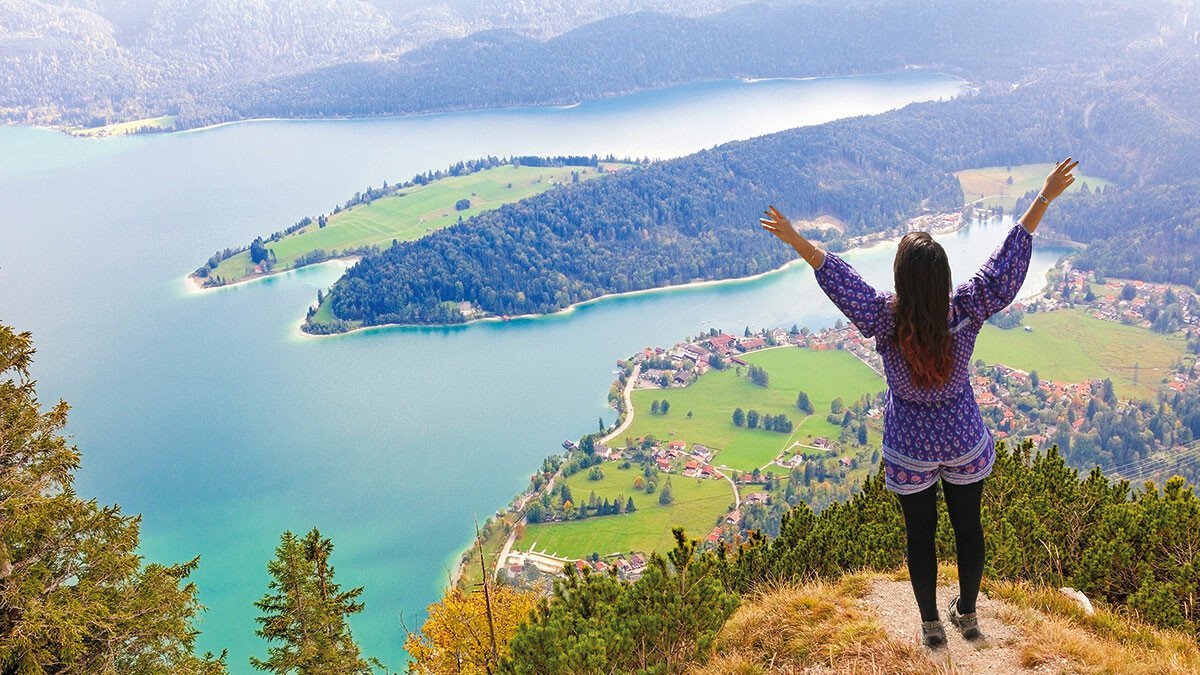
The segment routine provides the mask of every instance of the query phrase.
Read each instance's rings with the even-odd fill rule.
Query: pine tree
[[[61,401],[43,409],[29,370],[34,352],[31,335],[0,325],[0,673],[113,673],[214,675],[225,672],[224,656],[194,656],[195,621],[202,609],[196,597],[197,588],[186,579],[198,566],[198,558],[178,565],[144,564],[139,553],[138,517],[124,515],[117,506],[104,506],[76,495],[73,475],[80,465],[80,452],[61,435],[67,420],[68,405]]]
[[[671,505],[674,501],[673,491],[669,479],[665,486],[664,486],[659,495],[659,501],[660,505]]]
[[[683,673],[710,652],[720,627],[736,606],[736,597],[725,589],[717,573],[718,562],[713,554],[700,553],[696,541],[686,539],[681,528],[673,530],[677,545],[665,558],[656,552],[650,555],[646,572],[631,585],[608,574],[578,574],[568,565],[565,579],[556,580],[550,602],[542,603],[530,620],[518,628],[509,645],[512,655],[503,662],[499,672],[511,674],[621,672]]]
[[[345,617],[362,611],[364,605],[357,599],[363,589],[359,587],[344,591],[334,580],[334,569],[328,562],[333,549],[333,543],[314,528],[303,539],[284,531],[274,559],[267,565],[271,579],[268,592],[255,605],[263,614],[255,619],[261,626],[255,633],[270,643],[267,660],[250,657],[251,665],[256,669],[284,675],[295,673],[302,675],[348,675],[372,672],[372,666],[379,666],[378,662],[365,660],[351,634]]]
[[[1103,381],[1103,400],[1111,406],[1116,404],[1117,400],[1112,380],[1106,377]]]
[[[816,411],[807,392],[803,391],[800,391],[797,398],[796,404],[797,408],[809,415],[813,414]]]

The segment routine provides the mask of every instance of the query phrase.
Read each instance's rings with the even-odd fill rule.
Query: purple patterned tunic
[[[995,449],[990,431],[984,423],[970,385],[969,368],[975,341],[987,318],[1012,302],[1025,279],[1032,251],[1032,235],[1018,222],[973,278],[955,288],[951,297],[949,320],[954,360],[952,374],[944,385],[934,388],[916,387],[894,337],[893,294],[877,291],[839,256],[827,252],[823,264],[815,270],[816,281],[837,307],[854,323],[864,337],[876,337],[876,349],[883,361],[888,387],[884,416],[883,463],[887,488],[899,494],[912,494],[931,486],[940,477],[954,484],[969,484],[983,479],[991,472]]]

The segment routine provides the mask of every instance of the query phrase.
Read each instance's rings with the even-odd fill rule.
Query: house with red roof
[[[750,351],[764,348],[766,344],[765,340],[759,337],[753,337],[749,338],[745,338],[740,341],[740,346],[743,351]]]

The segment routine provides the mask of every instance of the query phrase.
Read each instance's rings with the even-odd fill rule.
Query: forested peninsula
[[[549,313],[599,296],[706,280],[731,279],[776,269],[790,259],[788,252],[754,229],[756,215],[770,202],[800,220],[828,216],[842,223],[840,237],[890,230],[920,212],[957,210],[963,203],[962,191],[951,172],[972,167],[1022,164],[1070,154],[1086,158],[1089,173],[1149,192],[1200,156],[1200,134],[1186,112],[1197,96],[1183,84],[1200,62],[1194,45],[1147,48],[1102,73],[1051,72],[1010,91],[966,96],[951,101],[911,105],[899,111],[792,130],[738,142],[533,197],[363,259],[336,283],[304,328],[311,333],[340,332],[364,325],[460,323],[476,316]],[[1089,209],[1087,240],[1099,241],[1115,234],[1119,193],[1071,201]],[[1074,206],[1063,219],[1063,232],[1083,237],[1083,230],[1071,227]],[[1160,243],[1164,256],[1188,255]],[[1179,227],[1194,233],[1197,225],[1183,217]],[[1170,148],[1159,147],[1156,138],[1177,138]],[[1148,243],[1163,237],[1144,235]]]

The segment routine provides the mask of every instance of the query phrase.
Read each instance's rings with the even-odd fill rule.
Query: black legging
[[[899,496],[907,531],[907,563],[913,589],[923,622],[939,619],[936,599],[937,569],[935,538],[937,520],[936,485],[914,494]],[[967,485],[956,485],[942,480],[941,484],[955,536],[960,592],[957,608],[960,614],[974,612],[985,559],[984,540],[980,516],[980,506],[984,480]]]

